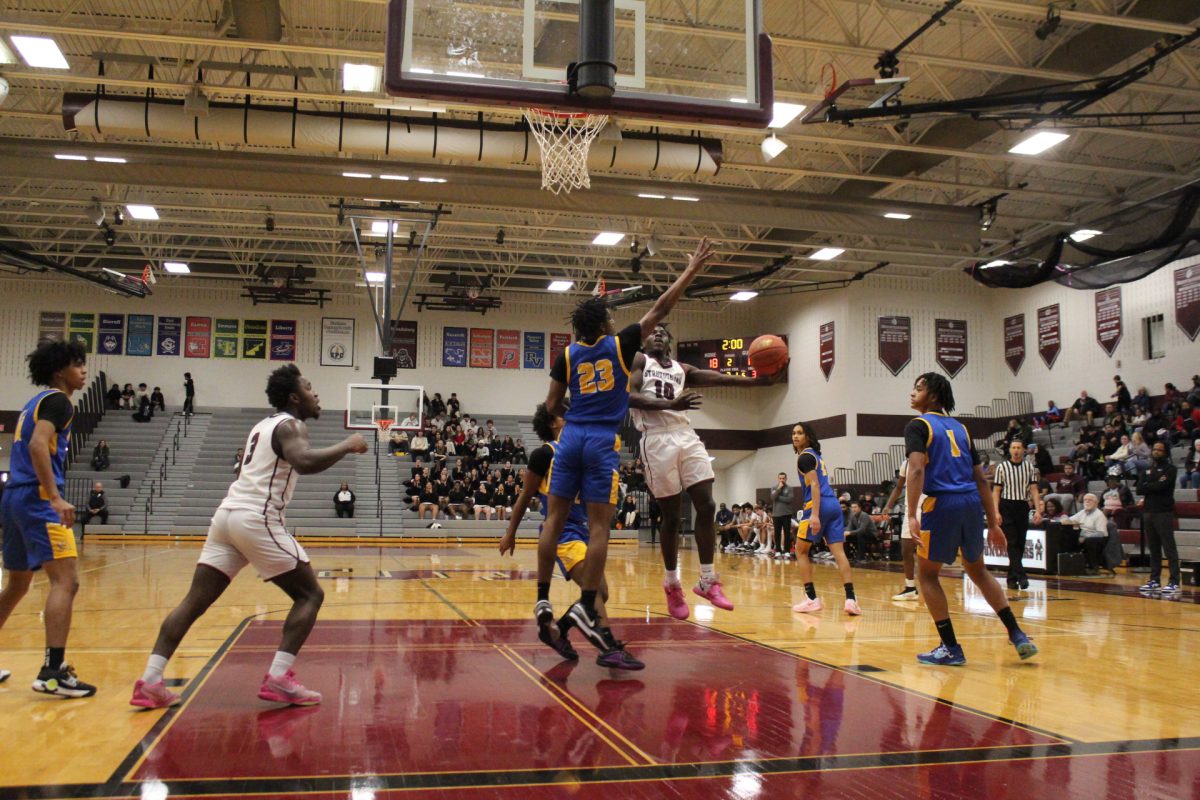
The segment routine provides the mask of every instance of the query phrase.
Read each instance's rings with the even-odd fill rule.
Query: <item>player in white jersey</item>
[[[163,679],[165,665],[193,624],[221,595],[245,564],[253,565],[262,579],[277,584],[294,602],[285,622],[280,646],[257,694],[261,699],[297,705],[313,705],[321,701],[321,695],[300,685],[291,669],[297,654],[313,627],[324,596],[303,548],[286,529],[284,514],[298,475],[322,472],[350,453],[365,453],[368,448],[361,434],[354,434],[335,445],[320,449],[311,448],[305,420],[320,417],[319,397],[294,364],[274,369],[267,383],[267,397],[277,412],[255,425],[248,438],[240,472],[213,517],[187,596],[163,621],[144,674],[135,684],[131,705],[152,709],[176,705],[181,698],[167,689]]]
[[[900,467],[896,484],[884,505],[885,512],[891,509],[899,499],[901,503],[901,516],[902,520],[901,535],[902,558],[905,577],[905,587],[901,592],[893,596],[892,600],[907,601],[914,601],[918,599],[918,592],[915,579],[915,559],[916,541],[910,529],[906,505],[906,496],[907,460]],[[916,517],[920,518],[920,504],[919,502]],[[922,494],[920,500],[922,504],[926,496]]]
[[[635,425],[642,433],[641,452],[646,471],[647,486],[658,502],[662,513],[661,548],[665,571],[664,586],[669,614],[678,619],[687,619],[690,612],[684,597],[678,563],[678,537],[683,491],[688,492],[695,510],[695,539],[700,562],[700,578],[693,592],[725,610],[733,610],[733,605],[725,596],[713,566],[716,535],[715,506],[712,494],[714,475],[707,451],[692,427],[686,411],[700,406],[701,396],[684,387],[719,386],[761,386],[777,383],[787,371],[785,367],[772,376],[749,377],[728,375],[679,363],[671,358],[672,337],[666,323],[659,323],[635,358],[630,380],[630,407]]]

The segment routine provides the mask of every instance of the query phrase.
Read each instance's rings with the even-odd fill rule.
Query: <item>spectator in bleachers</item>
[[[435,393],[430,401],[429,412],[429,416],[434,417],[440,414],[444,414],[446,410],[446,405],[440,393]]]
[[[1145,441],[1152,446],[1156,442],[1162,439],[1169,437],[1169,431],[1171,427],[1171,420],[1160,410],[1154,410],[1145,421],[1140,431]]]
[[[623,503],[620,508],[618,515],[618,520],[622,529],[629,530],[640,528],[640,520],[635,496],[631,493],[626,495]]]
[[[160,387],[155,386],[150,396],[151,408],[165,412],[165,397],[162,392]]]
[[[1114,403],[1106,403],[1104,409],[1104,423],[1106,427],[1113,428],[1119,428],[1123,429],[1124,425],[1124,419],[1117,407]]]
[[[389,454],[394,455],[403,455],[407,454],[409,446],[409,437],[405,430],[393,427],[389,436]]]
[[[433,416],[429,421],[429,427],[436,433],[442,432],[445,428],[448,421],[444,411]]]
[[[1087,390],[1081,391],[1080,396],[1067,411],[1064,419],[1064,423],[1068,423],[1075,419],[1085,419],[1089,425],[1094,424],[1094,418],[1100,411],[1099,405],[1095,399],[1089,396]]]
[[[415,458],[413,466],[410,473],[412,477],[420,477],[423,483],[429,479],[426,466],[420,457]]]
[[[448,458],[448,454],[445,443],[440,434],[437,437],[433,450],[430,455],[432,465],[434,469],[440,469],[445,466]]]
[[[1181,394],[1173,383],[1167,382],[1164,386],[1164,394],[1160,409],[1164,410],[1176,408],[1182,398]]]
[[[1063,466],[1063,472],[1057,479],[1051,487],[1052,491],[1047,496],[1047,500],[1054,499],[1067,514],[1073,514],[1087,487],[1087,481],[1080,475],[1076,473],[1075,465],[1069,462]]]
[[[1135,432],[1131,438],[1129,455],[1124,464],[1124,471],[1126,475],[1141,475],[1150,464],[1151,453],[1149,445],[1144,440],[1142,434]]]
[[[853,542],[857,560],[862,561],[868,560],[877,549],[879,544],[877,528],[875,523],[871,516],[863,510],[862,501],[851,501],[848,517],[845,526],[846,537],[848,541]]]
[[[516,448],[512,436],[506,435],[503,440],[499,445],[500,455],[505,461],[511,462],[515,454]]]
[[[153,417],[153,410],[150,401],[146,383],[141,383],[138,387],[136,398],[137,410],[132,416],[133,420],[137,422],[149,422]]]
[[[1039,422],[1042,425],[1047,427],[1055,423],[1061,422],[1063,417],[1063,413],[1053,400],[1049,400],[1047,404],[1047,410],[1039,417],[1035,417],[1035,422]]]
[[[1192,446],[1185,455],[1182,473],[1180,479],[1180,488],[1200,489],[1200,437],[1192,442]]]
[[[527,464],[528,456],[522,438],[518,437],[514,443],[513,462],[519,464]]]
[[[121,409],[133,410],[134,406],[135,392],[131,383],[126,383],[121,392]]]
[[[1043,505],[1043,524],[1047,525],[1052,522],[1057,522],[1069,515],[1066,515],[1062,506],[1055,496],[1047,496]]]
[[[410,441],[410,450],[414,458],[423,458],[428,457],[430,449],[430,445],[424,430],[418,430]]]
[[[1104,512],[1121,528],[1129,529],[1132,518],[1136,511],[1133,493],[1125,484],[1121,482],[1119,474],[1111,474],[1106,477],[1106,487],[1102,494],[1102,504]]]
[[[438,496],[431,481],[427,481],[421,489],[418,500],[418,517],[422,520],[426,518],[426,513],[430,514],[429,519],[436,519],[438,514],[439,508]]]
[[[107,404],[107,408],[112,409],[118,409],[121,407],[122,395],[121,387],[115,383],[110,385],[106,395]]]
[[[1150,548],[1151,562],[1150,578],[1139,590],[1146,593],[1159,593],[1172,596],[1180,593],[1180,563],[1174,535],[1174,493],[1177,469],[1170,461],[1168,448],[1165,442],[1160,441],[1153,444],[1151,465],[1142,475],[1137,484],[1137,489],[1143,500],[1142,524]],[[1164,551],[1168,562],[1168,582],[1160,587],[1159,580],[1161,574]]]
[[[107,498],[104,492],[103,484],[98,481],[93,484],[93,489],[88,499],[83,521],[85,525],[91,522],[92,518],[98,516],[102,524],[108,524],[109,512]]]
[[[491,452],[488,439],[486,437],[477,438],[476,457],[479,461],[491,461]]]
[[[510,474],[500,485],[496,495],[496,505],[498,518],[504,520],[510,518],[521,488],[516,482],[515,475]]]
[[[1138,389],[1131,402],[1131,404],[1134,414],[1148,414],[1151,410],[1152,401],[1147,388],[1143,386]]]
[[[452,392],[446,402],[447,413],[455,418],[461,415],[461,404],[456,393]]]
[[[1172,428],[1172,443],[1192,442],[1196,436],[1196,432],[1200,424],[1200,408],[1195,408],[1186,400],[1181,402],[1179,410],[1173,421]]]
[[[468,512],[466,503],[468,496],[465,486],[461,480],[454,480],[449,492],[449,510],[454,519],[462,519],[467,518]]]
[[[1087,574],[1096,575],[1103,561],[1103,552],[1108,533],[1108,519],[1098,506],[1099,500],[1095,494],[1086,493],[1083,500],[1084,508],[1070,517],[1070,521],[1079,527],[1079,535],[1085,556]]]
[[[1120,438],[1120,445],[1113,451],[1105,456],[1105,468],[1107,470],[1117,467],[1121,469],[1122,473],[1126,472],[1125,463],[1132,455],[1132,443],[1129,435],[1122,435]],[[1107,435],[1105,439],[1107,442]]]
[[[99,440],[93,450],[93,454],[90,462],[93,470],[100,471],[104,471],[108,469],[110,465],[110,454],[109,447],[106,440]]]
[[[720,537],[720,543],[723,551],[727,553],[736,536],[734,529],[734,512],[729,509],[725,503],[721,503],[715,516],[715,520]],[[740,509],[735,503],[735,510]]]
[[[493,495],[486,481],[480,481],[474,493],[474,503],[475,519],[478,520],[482,517],[489,520],[495,519],[495,512]]]
[[[1036,467],[1040,475],[1047,475],[1055,471],[1048,448],[1043,448],[1035,443],[1028,444],[1028,451],[1033,458]]]
[[[418,422],[417,415],[413,412],[409,412],[401,422],[400,427],[406,429],[412,429],[418,427]]]
[[[1116,401],[1116,406],[1120,411],[1124,412],[1130,409],[1132,405],[1132,398],[1128,388],[1119,375],[1114,375],[1115,392],[1110,396]]]
[[[334,504],[335,512],[338,518],[353,518],[356,497],[353,491],[349,488],[348,483],[342,482],[340,487],[334,496]]]
[[[479,427],[471,416],[464,416],[462,426],[468,440],[476,437]]]
[[[403,482],[405,497],[411,511],[417,511],[420,503],[420,498],[425,481],[424,475],[414,476]]]

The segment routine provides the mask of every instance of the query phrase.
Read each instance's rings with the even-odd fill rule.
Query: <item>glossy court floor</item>
[[[736,611],[722,612],[697,602],[687,623],[665,617],[657,552],[646,545],[613,549],[608,566],[616,631],[648,665],[640,674],[601,669],[583,641],[580,663],[562,662],[532,636],[533,550],[506,559],[482,548],[311,548],[327,594],[320,620],[296,666],[300,679],[326,696],[318,708],[281,708],[255,698],[287,607],[281,592],[246,572],[193,630],[167,671],[186,699],[177,710],[141,712],[126,705],[162,617],[184,594],[199,545],[90,545],[85,550],[69,658],[100,691],[95,698],[69,701],[35,694],[28,687],[40,658],[43,578],[0,634],[0,663],[15,673],[0,689],[0,797],[132,797],[493,798],[1090,798],[1200,798],[1200,693],[1195,689],[1200,641],[1200,591],[1187,588],[1179,601],[1147,600],[1135,592],[1136,577],[1036,581],[1013,605],[1043,653],[1031,662],[1019,662],[1000,624],[957,572],[944,578],[968,664],[958,669],[920,666],[913,655],[934,645],[933,627],[922,604],[890,602],[900,576],[877,568],[856,571],[862,618],[841,613],[841,586],[832,567],[818,566],[815,580],[828,608],[815,617],[789,611],[801,595],[795,564],[724,555],[718,564]],[[561,612],[576,592],[557,579],[551,597]],[[685,576],[695,576],[695,552],[685,551]]]

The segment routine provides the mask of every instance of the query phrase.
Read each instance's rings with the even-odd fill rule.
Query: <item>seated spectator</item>
[[[118,409],[121,407],[122,393],[121,387],[114,383],[109,388],[106,395],[107,404],[107,408],[112,409]]]
[[[410,450],[414,458],[421,457],[423,458],[429,456],[430,445],[426,436],[424,430],[418,430],[410,441]]]
[[[639,515],[635,498],[633,494],[627,494],[618,514],[619,527],[626,530],[632,530],[640,527]]]
[[[490,520],[495,519],[495,512],[493,495],[486,481],[480,481],[474,493],[474,503],[475,519],[484,518]]]
[[[1180,404],[1180,408],[1173,421],[1171,435],[1173,445],[1182,442],[1189,442],[1196,438],[1196,432],[1200,427],[1200,408],[1193,407],[1193,405],[1185,400]]]
[[[417,511],[420,503],[420,498],[425,481],[424,475],[414,476],[403,482],[405,498],[410,510]]]
[[[1109,474],[1106,479],[1106,488],[1102,494],[1103,511],[1117,524],[1119,528],[1128,529],[1136,511],[1133,493],[1127,486],[1122,483],[1118,474]]]
[[[446,402],[447,413],[456,417],[461,415],[461,404],[455,392],[452,392]]]
[[[730,552],[737,540],[737,536],[735,528],[736,513],[740,511],[740,505],[734,504],[733,511],[729,509],[725,503],[721,503],[715,516],[716,524],[720,537],[720,545],[723,552]]]
[[[429,414],[431,417],[435,417],[446,412],[446,405],[440,393],[435,393],[433,397],[430,401]]]
[[[1075,419],[1085,419],[1088,425],[1094,424],[1095,416],[1101,411],[1098,402],[1093,398],[1089,396],[1087,390],[1081,391],[1080,396],[1067,411],[1063,422],[1068,423]]]
[[[468,498],[468,494],[462,480],[452,478],[453,482],[449,490],[449,501],[448,510],[453,519],[461,519],[468,518],[468,511],[466,502]]]
[[[1048,426],[1062,421],[1063,413],[1053,400],[1049,400],[1047,404],[1047,410],[1039,417],[1035,417],[1035,421],[1040,423],[1044,426]]]
[[[1181,394],[1175,385],[1168,381],[1164,386],[1164,392],[1163,399],[1160,406],[1160,410],[1173,409],[1177,408],[1182,398]]]
[[[160,387],[155,386],[150,396],[151,409],[156,408],[161,411],[165,412],[165,397],[162,392]]]
[[[445,412],[437,414],[427,423],[436,432],[440,433],[444,430],[448,422]]]
[[[404,429],[413,429],[417,428],[419,423],[416,414],[413,412],[409,412],[404,418],[400,424],[400,427]]]
[[[338,518],[353,518],[354,514],[355,494],[344,481],[334,496],[334,505],[336,514]]]
[[[1032,454],[1036,468],[1041,475],[1047,475],[1054,472],[1054,467],[1048,449],[1041,447],[1035,443],[1029,443],[1028,448],[1029,452]]]
[[[1047,500],[1054,498],[1067,515],[1074,513],[1087,487],[1087,481],[1081,476],[1076,473],[1075,464],[1068,463],[1063,466],[1063,472],[1051,487],[1051,491],[1047,496]]]
[[[507,520],[511,518],[513,509],[520,494],[521,486],[517,484],[515,474],[510,474],[500,485],[497,495],[496,505],[498,518]]]
[[[1045,500],[1043,506],[1042,518],[1044,523],[1055,522],[1059,522],[1063,518],[1067,516],[1064,511],[1059,501],[1054,496],[1048,496]]]
[[[1148,467],[1150,463],[1150,447],[1144,440],[1142,434],[1134,433],[1131,438],[1129,455],[1124,464],[1124,471],[1127,476],[1135,475],[1140,476]]]
[[[1151,412],[1143,424],[1140,431],[1146,443],[1152,447],[1154,443],[1162,439],[1168,438],[1171,426],[1171,421],[1160,411],[1156,411]]]
[[[850,505],[850,509],[845,530],[847,540],[854,543],[858,560],[867,560],[873,553],[879,549],[879,542],[876,524],[869,514],[865,512],[861,501],[853,501]]]
[[[475,455],[478,460],[483,461],[490,460],[492,456],[487,438],[477,440]]]
[[[448,456],[445,443],[439,436],[430,455],[431,461],[434,469],[440,469],[445,466]]]
[[[1125,463],[1132,455],[1131,450],[1132,444],[1129,435],[1122,435],[1120,439],[1120,443],[1118,447],[1105,457],[1105,465],[1106,471],[1115,467],[1120,468],[1123,473],[1126,471],[1125,467]]]
[[[402,456],[408,453],[409,447],[409,438],[407,432],[402,429],[392,428],[389,437],[389,454],[396,456]]]
[[[425,519],[426,512],[430,514],[430,519],[436,519],[439,508],[438,496],[432,482],[427,481],[421,491],[419,497],[418,513],[419,519]]]
[[[1180,488],[1200,489],[1200,438],[1197,438],[1192,444],[1185,456],[1181,472],[1180,483]]]
[[[131,383],[126,383],[121,392],[121,408],[129,410],[134,408],[134,404],[135,392]]]
[[[523,439],[518,437],[514,443],[514,451],[512,459],[516,464],[527,464],[528,456],[523,441]]]
[[[98,481],[93,484],[93,489],[89,496],[84,514],[83,521],[85,525],[89,523],[93,517],[99,516],[101,524],[108,524],[109,512],[107,500],[102,483]]]
[[[99,440],[93,451],[91,462],[92,469],[98,471],[104,471],[108,469],[110,465],[110,454],[109,447],[106,440]]]
[[[1108,520],[1103,511],[1099,509],[1099,500],[1095,494],[1088,493],[1084,495],[1084,508],[1069,518],[1070,522],[1078,526],[1080,540],[1085,554],[1087,574],[1097,575],[1103,561],[1103,553],[1108,534]]]
[[[1131,404],[1134,414],[1150,414],[1152,402],[1146,387],[1139,387],[1136,394],[1132,399]]]
[[[132,418],[137,422],[149,422],[153,417],[154,412],[150,400],[146,384],[143,383],[139,385],[136,397],[137,409]]]

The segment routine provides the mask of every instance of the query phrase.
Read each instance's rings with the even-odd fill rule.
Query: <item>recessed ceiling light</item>
[[[844,248],[827,247],[819,250],[809,255],[808,259],[824,261],[833,260],[845,252]]]
[[[69,69],[69,64],[58,46],[53,39],[43,37],[15,36],[9,37],[12,43],[17,49],[28,66],[58,69]]]
[[[342,175],[343,177],[352,178],[370,178],[373,176],[369,173],[355,172],[343,172]]]
[[[378,88],[381,71],[379,67],[374,65],[346,63],[343,67],[343,91],[374,92]]]
[[[372,235],[386,235],[388,230],[388,222],[385,220],[375,220],[371,222],[370,231]],[[391,228],[393,233],[399,232],[399,222],[391,222]]]
[[[1071,241],[1082,242],[1100,235],[1102,235],[1102,231],[1087,229],[1081,229],[1070,234]]]
[[[609,246],[618,244],[625,238],[625,234],[616,232],[601,232],[593,239],[592,244],[596,245]]]
[[[142,204],[127,204],[126,208],[130,216],[135,219],[144,220],[158,220],[159,216],[154,206]]]
[[[127,159],[119,157],[96,156],[93,161],[104,163],[127,163]]]
[[[58,160],[83,161],[88,161],[87,157],[83,155],[71,154],[55,154],[54,158]]]
[[[982,268],[990,268],[1010,265],[1011,262],[1001,259],[997,259],[982,265]]]
[[[190,268],[188,264],[181,262],[176,262],[170,261],[168,262],[164,262],[163,267],[167,272],[177,274],[186,274],[190,273]]]
[[[728,297],[732,301],[736,301],[740,302],[747,301],[759,295],[757,291],[739,291]]]
[[[1037,155],[1053,147],[1069,138],[1069,134],[1047,131],[1039,131],[1026,138],[1010,149],[1009,152],[1014,154]]]
[[[367,283],[383,283],[386,279],[386,274],[382,272],[372,271],[367,271],[363,274]]]
[[[381,174],[379,177],[384,180],[401,181],[408,181],[411,179],[407,176],[403,175],[385,174]]]
[[[638,198],[651,199],[666,199],[666,195],[651,193],[638,193]]]
[[[558,292],[565,292],[569,290],[573,287],[574,283],[573,281],[561,280],[557,280],[551,282],[547,287],[547,291]]]
[[[785,127],[789,124],[801,113],[806,109],[806,105],[781,102],[775,102],[773,105],[773,117],[767,127],[776,129]]]
[[[670,198],[677,201],[692,202],[699,202],[701,198],[692,196],[673,196]]]
[[[764,139],[761,145],[761,149],[765,160],[770,161],[786,150],[788,147],[787,143],[779,139],[774,134]]]
[[[885,218],[901,220],[906,220],[911,219],[912,215],[910,214],[898,212],[889,212],[884,214]]]
[[[446,183],[448,179],[437,177],[419,177],[417,181],[424,183]]]

